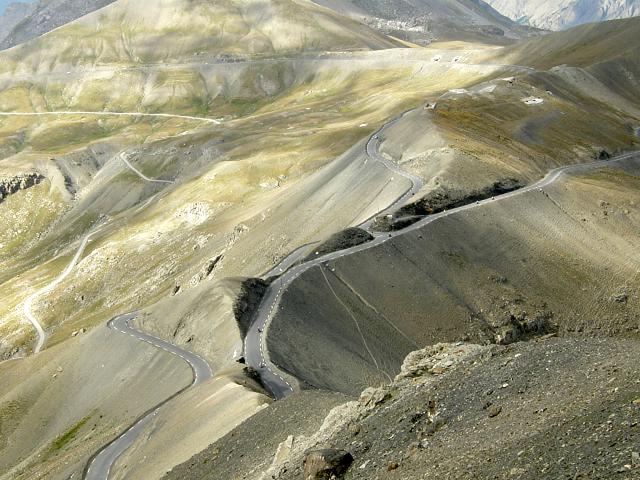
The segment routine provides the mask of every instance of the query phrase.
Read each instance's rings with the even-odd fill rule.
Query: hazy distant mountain
[[[14,27],[28,16],[34,11],[35,5],[19,2],[17,2],[8,4],[5,10],[0,13],[0,42],[3,42],[4,40],[10,33]]]
[[[114,0],[41,0],[31,4],[17,2],[10,4],[0,18],[0,49],[5,49],[39,36],[67,23],[114,2]]]
[[[418,43],[426,43],[437,40],[477,40],[499,43],[528,36],[534,32],[499,13],[486,3],[479,0],[313,0],[317,3],[362,21],[388,34]]]
[[[636,16],[640,15],[640,0],[486,0],[490,5],[501,13],[518,22],[540,28],[552,30],[560,30],[586,23]]]

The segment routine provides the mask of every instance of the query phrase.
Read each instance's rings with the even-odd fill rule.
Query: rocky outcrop
[[[255,313],[260,304],[268,286],[266,282],[258,278],[249,278],[243,281],[240,294],[235,300],[233,308],[234,315],[243,338],[245,337],[251,325]]]
[[[309,260],[330,253],[346,249],[373,240],[374,238],[369,232],[357,227],[351,227],[334,234],[313,251],[306,259]]]
[[[354,458],[349,452],[337,449],[322,449],[318,450],[313,450],[306,452],[303,462],[304,466],[304,480],[325,480],[342,478],[352,463]]]
[[[309,459],[311,452],[322,452],[331,446],[333,438],[341,432],[347,431],[357,436],[359,427],[366,419],[387,409],[398,395],[412,392],[421,385],[434,383],[441,376],[464,365],[468,365],[492,348],[471,344],[460,343],[452,344],[441,343],[410,353],[406,358],[399,373],[391,384],[379,387],[369,387],[362,392],[358,400],[345,403],[332,409],[327,416],[318,431],[309,437],[287,438],[286,445],[281,445],[271,465],[260,480],[285,478],[298,465],[304,466],[304,479],[329,478],[333,477],[312,476],[308,477],[307,473],[311,474],[310,463],[315,466],[323,464],[320,458]],[[433,432],[444,425],[435,402],[428,402],[425,411],[420,413],[427,425],[426,429]],[[334,478],[341,478],[337,473]],[[320,453],[321,458],[326,455]]]
[[[634,0],[601,0],[597,1],[579,0],[487,0],[488,4],[504,15],[519,23],[526,24],[543,29],[558,30],[569,28],[586,23],[630,17],[640,15],[640,4]]]
[[[420,220],[426,216],[439,213],[443,211],[452,209],[516,190],[524,186],[518,179],[506,178],[497,181],[481,189],[468,192],[447,190],[443,189],[433,191],[413,203],[404,206],[392,215],[375,218],[374,229],[380,231],[389,231],[400,230]]]
[[[41,182],[46,177],[36,172],[17,175],[12,177],[0,177],[0,202],[8,196],[21,190],[25,190]]]

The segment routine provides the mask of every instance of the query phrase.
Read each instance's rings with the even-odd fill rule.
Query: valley
[[[506,460],[488,466],[462,444],[466,435],[477,445],[485,435],[507,435],[506,413],[518,417],[518,395],[558,391],[545,407],[551,411],[566,403],[565,417],[574,423],[582,411],[593,417],[567,431],[574,457],[589,449],[586,440],[603,422],[596,403],[570,399],[572,395],[611,397],[601,408],[621,418],[624,436],[604,431],[600,437],[619,445],[620,459],[605,448],[587,478],[632,477],[637,427],[630,426],[639,391],[633,364],[640,333],[638,240],[640,87],[636,39],[640,26],[637,17],[543,35],[471,2],[418,2],[431,22],[446,18],[437,28],[410,30],[381,3],[290,0],[213,1],[162,0],[152,7],[128,0],[89,2],[57,28],[31,36],[0,52],[0,275],[0,479],[301,478],[306,449],[344,448],[356,459],[344,478],[419,478],[434,461],[429,478],[507,478],[515,467],[524,479],[543,469],[553,476],[583,471],[572,459],[564,469],[524,453],[525,467]],[[533,452],[549,441],[536,421],[517,424],[523,452]],[[474,395],[490,389],[501,409],[493,426],[479,420]],[[484,447],[490,456],[514,455],[515,439]],[[405,431],[403,412],[415,410],[429,422]],[[618,372],[612,379],[588,374],[592,361]],[[466,474],[451,461],[455,449],[465,451]],[[541,369],[546,358],[553,358],[554,377]],[[376,430],[398,443],[377,443]],[[437,404],[428,416],[419,405]],[[508,365],[509,375],[491,376]]]

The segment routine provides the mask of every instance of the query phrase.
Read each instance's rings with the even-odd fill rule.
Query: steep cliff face
[[[504,15],[520,23],[551,30],[560,30],[586,23],[636,16],[640,15],[640,0],[634,0],[508,0],[486,0],[487,3]]]
[[[21,190],[24,190],[40,183],[45,178],[41,174],[34,172],[30,173],[26,173],[11,177],[0,177],[0,202],[8,196]]]

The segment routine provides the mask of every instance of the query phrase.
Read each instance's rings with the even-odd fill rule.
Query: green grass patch
[[[54,454],[62,450],[72,442],[76,437],[80,430],[87,422],[91,418],[91,414],[83,418],[65,432],[58,436],[51,444],[48,450],[47,454]]]

